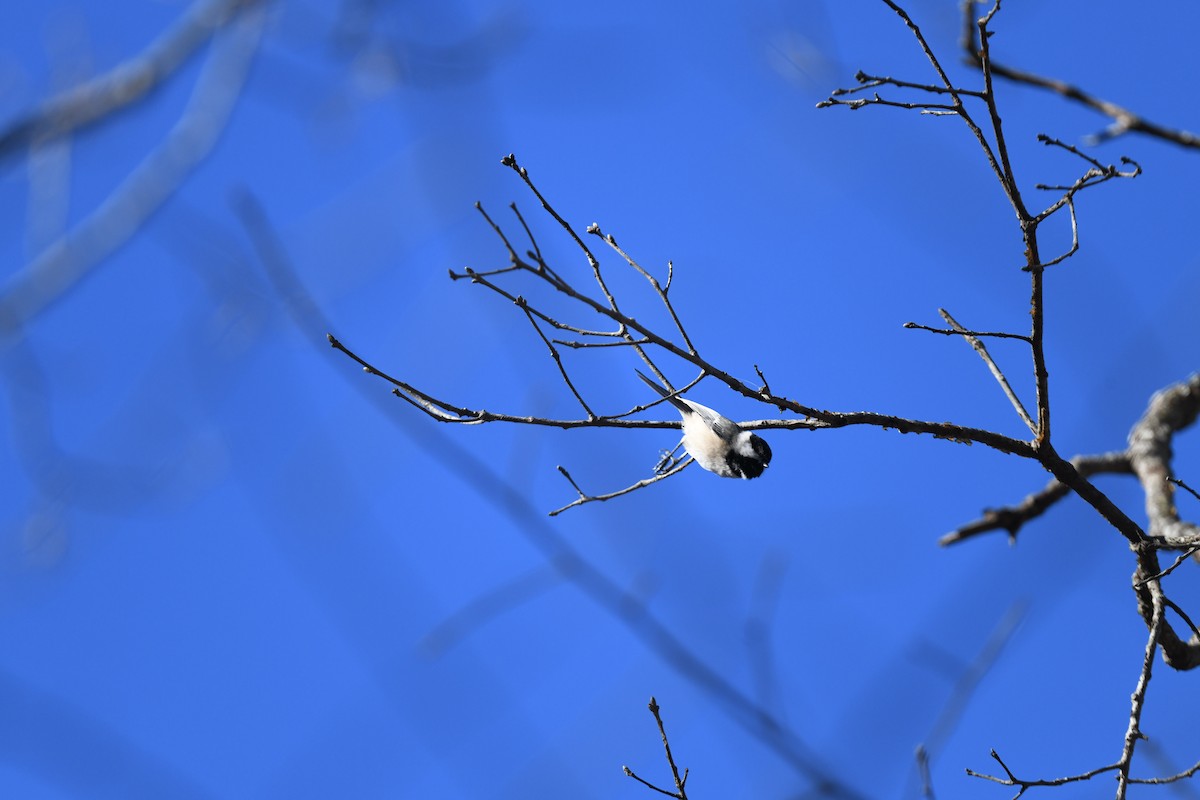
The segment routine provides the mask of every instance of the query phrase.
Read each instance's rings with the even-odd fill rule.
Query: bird
[[[675,395],[652,380],[640,371],[635,369],[639,377],[681,413],[683,436],[681,443],[686,451],[702,468],[722,477],[751,479],[761,476],[772,458],[771,449],[763,439],[712,409],[701,404]]]

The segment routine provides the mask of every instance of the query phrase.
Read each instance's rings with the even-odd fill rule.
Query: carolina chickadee
[[[704,405],[673,395],[639,371],[635,370],[641,379],[678,409],[682,417],[683,445],[688,454],[705,469],[722,477],[755,478],[761,475],[770,462],[772,455],[770,448],[762,438],[748,431],[742,430],[738,424]]]

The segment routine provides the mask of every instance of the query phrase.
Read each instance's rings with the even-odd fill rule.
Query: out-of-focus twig
[[[48,99],[36,108],[0,131],[0,159],[17,154],[25,147],[69,134],[96,122],[145,97],[179,69],[213,34],[232,20],[239,11],[262,3],[266,0],[199,0],[174,25],[155,40],[141,53],[119,64],[107,72]]]
[[[89,271],[128,240],[178,187],[189,172],[208,155],[226,124],[239,96],[265,25],[266,9],[254,2],[222,29],[182,116],[160,144],[137,165],[126,179],[89,215],[0,286],[0,337],[15,334],[30,320],[76,285]]]
[[[1169,128],[1149,121],[1133,111],[1084,91],[1075,85],[997,63],[993,60],[990,64],[990,70],[994,76],[1053,92],[1066,99],[1092,109],[1112,119],[1112,123],[1102,131],[1089,137],[1089,144],[1095,144],[1129,133],[1139,133],[1161,139],[1188,148],[1200,148],[1200,135],[1185,130]],[[982,62],[975,26],[977,0],[966,0],[963,5],[963,32],[961,43],[968,61],[979,66]]]

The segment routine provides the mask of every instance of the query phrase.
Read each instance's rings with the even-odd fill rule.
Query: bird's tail
[[[636,374],[648,385],[658,393],[661,397],[666,397],[671,393],[647,376],[639,370],[635,369]]]
[[[682,400],[644,374],[640,370],[634,369],[638,376],[657,393],[662,397],[667,398],[671,404],[681,411],[687,412],[691,410]]]

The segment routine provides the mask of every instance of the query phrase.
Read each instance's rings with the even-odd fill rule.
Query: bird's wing
[[[691,400],[681,400],[690,410],[701,418],[706,425],[725,441],[730,442],[741,432],[741,428],[734,422],[713,409]]]

